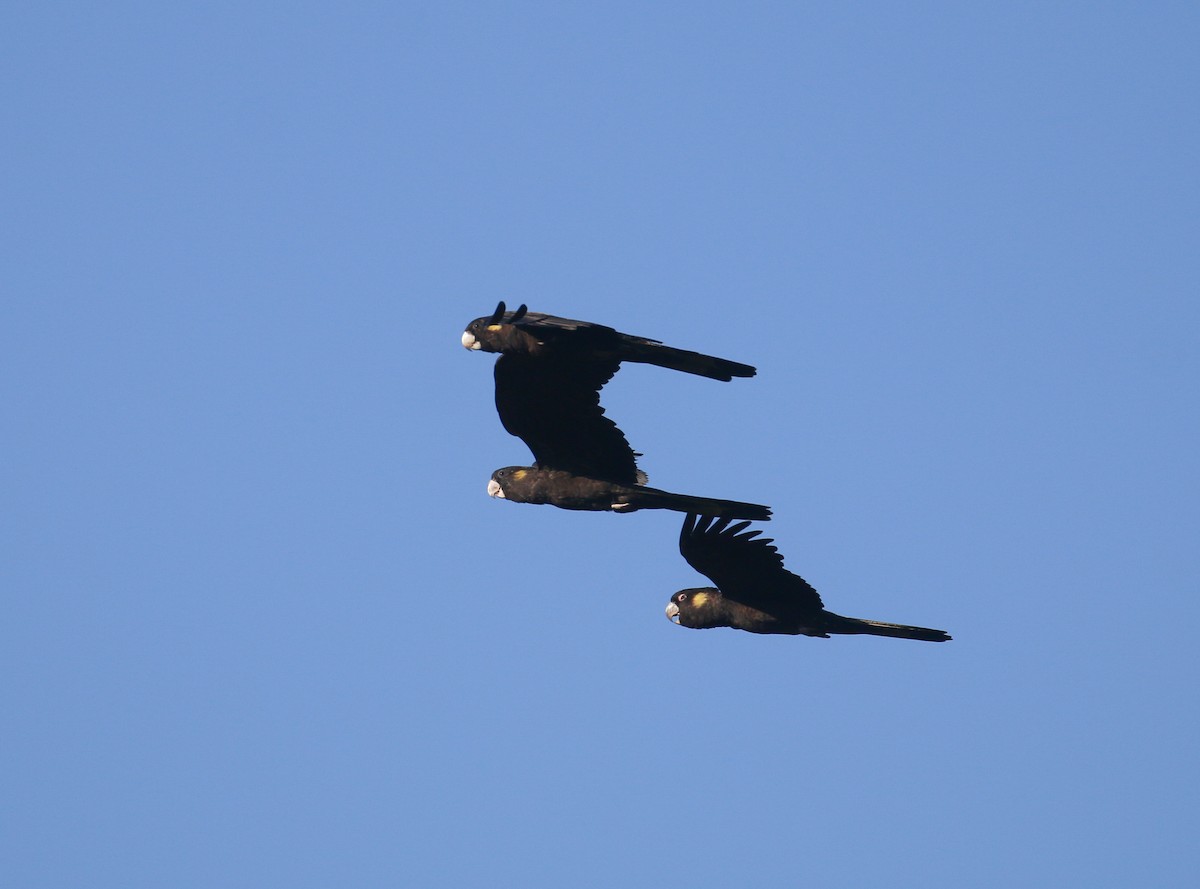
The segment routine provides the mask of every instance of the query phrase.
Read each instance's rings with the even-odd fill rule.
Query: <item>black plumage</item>
[[[731,525],[729,519],[689,514],[682,525],[679,543],[680,552],[691,566],[715,583],[716,587],[690,588],[674,593],[666,609],[668,618],[683,626],[697,629],[730,627],[760,634],[799,634],[826,638],[835,634],[864,634],[940,642],[952,638],[941,630],[846,617],[827,611],[817,591],[802,578],[783,568],[783,559],[771,540],[759,537],[760,530],[746,531],[749,521]]]
[[[467,326],[462,338],[465,348],[540,358],[559,355],[575,361],[592,360],[618,364],[623,361],[651,364],[724,381],[737,377],[753,377],[756,373],[756,368],[741,363],[663,345],[661,341],[622,333],[604,325],[530,312],[523,304],[515,312],[507,312],[503,300],[492,315],[476,319]]]
[[[656,340],[624,334],[605,326],[527,311],[524,305],[510,313],[501,301],[493,315],[472,320],[461,337],[468,349],[501,353],[494,367],[496,408],[505,430],[527,443],[535,458],[533,467],[509,467],[495,473],[488,492],[519,502],[544,503],[571,509],[630,511],[643,507],[705,512],[737,518],[769,519],[770,509],[760,505],[675,494],[645,487],[647,476],[636,466],[639,455],[600,404],[600,391],[625,361],[651,364],[724,381],[756,374],[753,366],[666,346]],[[519,479],[513,475],[518,469],[527,470]]]
[[[501,468],[494,473],[487,489],[491,496],[522,503],[547,504],[573,510],[631,512],[641,509],[663,509],[686,512],[701,510],[711,515],[719,515],[734,519],[768,520],[771,513],[768,507],[757,504],[673,493],[646,486],[621,484],[571,474],[564,471],[517,466]]]

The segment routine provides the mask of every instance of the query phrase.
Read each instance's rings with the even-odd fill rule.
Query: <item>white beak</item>
[[[468,331],[464,331],[461,338],[462,344],[467,349],[478,350],[481,348],[481,344],[476,340],[475,336]]]
[[[679,607],[673,602],[669,602],[665,610],[666,615],[673,623],[678,624]]]
[[[487,492],[489,496],[504,499],[504,494],[499,483],[494,478],[488,481]]]

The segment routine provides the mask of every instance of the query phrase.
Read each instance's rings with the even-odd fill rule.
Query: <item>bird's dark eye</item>
[[[687,601],[687,594],[682,592],[677,595],[677,601],[681,603]]]

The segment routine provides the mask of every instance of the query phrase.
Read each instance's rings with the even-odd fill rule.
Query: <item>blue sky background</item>
[[[1200,15],[1194,3],[831,4],[255,3],[9,4],[1,14],[0,384],[3,388],[2,857],[6,885],[26,887],[631,886],[1182,886],[1197,873],[1198,490]],[[529,459],[494,416],[490,358],[460,348],[461,328],[501,299],[758,365],[759,377],[725,385],[641,366],[622,369],[604,398],[660,488],[772,503],[771,533],[788,560],[842,614],[947,628],[956,640],[941,646],[871,638],[820,640],[678,629],[661,612],[673,590],[702,582],[677,554],[675,513],[580,514],[489,500],[483,490],[493,468]]]

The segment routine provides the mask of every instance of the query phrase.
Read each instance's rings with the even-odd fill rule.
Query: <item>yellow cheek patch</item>
[[[709,598],[709,594],[702,592],[698,592],[693,595],[691,600],[694,607],[703,607]]]
[[[513,478],[519,481],[523,479],[528,473],[528,471],[524,469],[520,469],[513,473]]]
[[[486,329],[490,331],[497,331],[501,329],[503,325],[495,324],[491,324],[493,325],[488,325]]]

